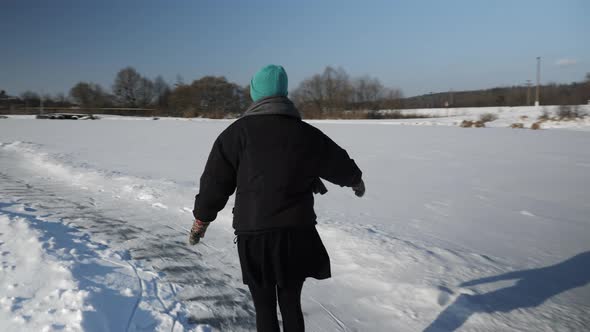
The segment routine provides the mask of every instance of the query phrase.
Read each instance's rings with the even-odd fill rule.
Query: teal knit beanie
[[[253,101],[255,102],[263,98],[273,96],[287,96],[288,92],[288,79],[287,74],[282,66],[274,65],[267,65],[260,70],[252,77],[250,87],[250,95]]]

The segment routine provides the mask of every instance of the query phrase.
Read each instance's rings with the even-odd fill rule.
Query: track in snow
[[[159,220],[163,213],[154,213],[135,202],[128,202],[106,194],[97,199],[96,192],[84,190],[65,181],[40,174],[34,174],[23,165],[17,154],[0,150],[0,202],[21,204],[31,207],[31,211],[45,219],[58,220],[89,234],[92,238],[103,242],[113,249],[128,253],[128,257],[123,257],[137,275],[141,293],[136,306],[147,299],[142,298],[145,282],[136,271],[139,266],[144,270],[151,270],[158,275],[159,283],[155,288],[166,287],[179,290],[176,300],[187,305],[191,314],[183,319],[185,324],[207,324],[221,330],[249,330],[255,327],[255,312],[246,290],[237,286],[242,281],[218,267],[222,266],[215,255],[206,255],[204,246],[191,247],[186,244],[187,234],[185,230],[167,225],[165,220]],[[129,318],[128,330],[133,318],[133,312]],[[165,312],[170,310],[162,304]],[[147,223],[146,219],[154,219]]]
[[[572,301],[567,297],[587,289],[568,290],[577,286],[562,267],[567,266],[556,261],[546,268],[537,270],[560,273],[539,273],[522,266],[512,266],[501,257],[482,254],[465,248],[438,246],[430,242],[386,232],[367,224],[352,223],[348,215],[324,209],[318,228],[331,255],[334,278],[327,281],[306,283],[302,300],[308,328],[314,331],[335,331],[400,330],[417,331],[426,328],[437,328],[458,322],[467,328],[491,331],[512,327],[520,330],[549,331],[554,327],[567,331],[577,331],[589,326],[586,300]],[[84,168],[83,183],[77,182],[77,169],[52,169],[54,159],[38,161],[36,151],[30,156],[25,148],[20,150],[0,149],[0,202],[16,202],[31,208],[37,214],[84,231],[113,249],[124,254],[122,260],[129,263],[134,271],[139,271],[138,307],[149,302],[174,320],[170,325],[208,324],[223,331],[253,330],[254,324],[254,311],[247,291],[241,283],[236,255],[231,248],[230,214],[223,210],[217,225],[209,231],[207,241],[198,246],[186,246],[187,228],[175,219],[190,219],[182,203],[161,200],[171,207],[161,204],[156,191],[152,200],[142,198],[146,189],[150,196],[151,182],[134,178],[119,184],[116,177],[102,176],[93,180],[93,172]],[[469,281],[523,269],[523,281],[515,285],[470,286]],[[171,187],[157,183],[158,192],[171,192],[176,198],[186,196],[185,188]],[[435,200],[423,207],[443,215],[446,202]],[[541,291],[557,283],[562,285],[559,297]],[[160,293],[174,294],[174,303],[168,303],[160,297]],[[513,303],[516,310],[502,311],[501,303]],[[133,190],[140,189],[127,196],[121,189],[125,184]],[[180,314],[173,308],[179,303],[188,308]],[[539,299],[539,303],[516,301],[512,297],[519,299]],[[369,214],[359,222],[370,221],[375,218]],[[577,267],[578,271],[586,275],[587,269]],[[158,276],[154,278],[147,277],[148,272]]]

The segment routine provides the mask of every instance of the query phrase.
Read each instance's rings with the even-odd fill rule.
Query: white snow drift
[[[0,290],[0,324],[3,331],[47,331],[67,328],[74,331],[82,331],[82,310],[93,310],[85,303],[89,292],[80,289],[70,270],[67,262],[46,253],[43,246],[52,246],[52,242],[44,243],[39,241],[40,233],[31,229],[27,221],[22,218],[12,218],[0,213]],[[70,249],[74,255],[76,249]]]

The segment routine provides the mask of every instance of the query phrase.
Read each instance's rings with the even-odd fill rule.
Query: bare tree
[[[166,82],[161,76],[157,76],[154,82],[154,93],[156,97],[156,102],[157,106],[161,109],[163,108],[167,108],[169,104],[169,99],[171,92],[171,90],[169,86]]]
[[[159,97],[165,93],[166,91],[170,89],[168,84],[166,82],[161,75],[160,75],[155,78],[154,83],[154,92],[157,97]]]
[[[358,103],[366,103],[377,102],[381,97],[384,88],[379,79],[368,76],[363,76],[353,80],[353,89],[354,101]]]
[[[154,87],[154,83],[149,79],[141,76],[136,93],[137,106],[141,107],[145,107],[151,104],[156,96]]]
[[[343,109],[347,103],[351,100],[352,94],[352,86],[348,75],[343,68],[335,69],[329,66],[324,71],[321,76],[323,94],[325,97],[327,107],[331,110]]]
[[[398,109],[403,107],[403,98],[404,98],[402,90],[397,88],[387,88],[382,91],[382,95],[380,99],[380,107],[386,109]]]
[[[100,85],[94,83],[86,82],[78,82],[70,91],[70,96],[74,102],[78,104],[83,107],[105,107],[110,106],[110,97]]]
[[[174,85],[176,87],[185,85],[183,76],[179,74],[177,74],[176,77],[176,81]]]
[[[343,110],[353,98],[353,88],[348,75],[342,68],[335,69],[329,66],[325,68],[322,74],[316,74],[309,78],[302,81],[292,95],[293,98],[302,109],[311,109],[315,112],[324,112],[338,110]]]
[[[113,92],[121,105],[129,107],[144,107],[149,105],[153,100],[155,95],[154,90],[154,83],[147,78],[143,77],[132,67],[126,67],[118,72],[113,87]]]
[[[35,107],[40,106],[41,100],[41,99],[40,95],[34,92],[30,91],[26,91],[20,94],[20,99],[24,101],[26,107]]]
[[[53,98],[54,102],[58,105],[60,106],[64,106],[69,104],[69,100],[68,99],[64,93],[57,93]]]
[[[308,108],[311,107],[320,112],[325,109],[325,102],[323,84],[321,76],[319,74],[315,74],[310,78],[306,79],[300,83],[296,90],[293,92],[292,97],[296,103],[300,105],[304,108]]]
[[[242,88],[242,98],[241,102],[242,106],[242,109],[246,109],[252,102],[252,99],[250,93],[250,84],[246,85],[248,86]]]
[[[171,105],[175,110],[176,115],[191,117],[202,115],[213,117],[223,117],[229,114],[238,113],[244,108],[244,90],[235,83],[228,82],[225,77],[206,76],[198,80],[193,81],[190,85],[180,85],[173,91],[170,97]]]

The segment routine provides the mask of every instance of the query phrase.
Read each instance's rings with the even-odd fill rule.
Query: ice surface
[[[326,281],[307,281],[302,298],[309,331],[410,331],[465,330],[584,331],[590,326],[590,257],[590,175],[590,133],[580,130],[564,130],[462,129],[438,119],[427,120],[443,126],[399,126],[410,121],[311,121],[349,151],[363,171],[368,193],[360,200],[348,189],[330,185],[328,195],[316,197],[319,231],[332,258],[333,278]],[[44,247],[40,252],[64,268],[69,288],[86,295],[79,300],[80,321],[68,320],[60,324],[98,331],[104,326],[143,330],[253,330],[254,312],[241,278],[231,226],[231,201],[208,231],[203,243],[194,247],[186,246],[186,232],[190,226],[192,200],[213,139],[232,121],[186,120],[152,121],[124,121],[113,116],[112,121],[52,121],[8,118],[0,122],[0,199],[3,224],[21,222],[35,235],[16,233],[18,238],[31,238]],[[0,292],[0,297],[19,296],[8,291],[11,281]]]

